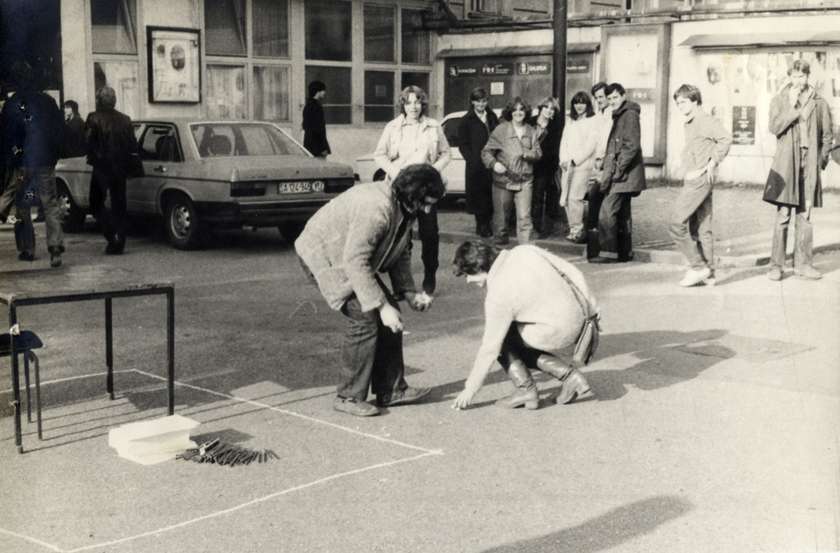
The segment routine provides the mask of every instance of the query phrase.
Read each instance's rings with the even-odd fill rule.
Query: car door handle
[[[153,168],[154,171],[159,172],[163,172],[163,173],[167,172],[167,168],[166,167],[162,165],[158,165]]]

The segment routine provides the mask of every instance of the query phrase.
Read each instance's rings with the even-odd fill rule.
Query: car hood
[[[345,164],[298,156],[273,156],[252,156],[217,158],[202,159],[196,163],[199,171],[211,178],[229,178],[233,181],[292,179],[338,178],[342,177],[353,178],[353,168]]]

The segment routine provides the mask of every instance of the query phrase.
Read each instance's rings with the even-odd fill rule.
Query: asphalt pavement
[[[89,287],[101,283],[174,282],[176,309],[176,412],[201,422],[195,440],[217,437],[253,449],[273,449],[281,457],[268,463],[230,468],[176,461],[145,467],[119,458],[106,442],[110,427],[164,415],[166,405],[164,304],[160,298],[114,299],[116,400],[105,396],[103,307],[101,301],[20,309],[21,323],[41,335],[45,441],[38,441],[33,424],[24,422],[24,455],[16,454],[10,417],[0,419],[0,551],[20,553],[300,552],[575,553],[711,553],[840,551],[840,356],[840,252],[830,251],[815,256],[824,279],[768,281],[763,267],[731,267],[713,287],[679,288],[680,266],[650,261],[600,267],[579,263],[598,298],[603,320],[601,347],[585,371],[596,397],[556,407],[557,383],[539,374],[540,409],[508,411],[493,404],[512,390],[503,373],[494,370],[472,408],[456,412],[449,406],[463,384],[481,338],[483,292],[445,270],[455,245],[442,245],[438,295],[429,313],[405,312],[405,358],[409,383],[433,388],[429,402],[392,408],[379,417],[357,419],[332,410],[339,338],[345,324],[303,277],[289,245],[273,230],[233,232],[217,236],[211,249],[192,252],[174,251],[158,235],[131,235],[124,256],[103,256],[104,240],[92,230],[68,236],[64,267],[51,270],[43,250],[43,225],[38,225],[40,256],[34,263],[17,262],[11,228],[0,225],[0,289]],[[0,404],[8,404],[8,360],[0,357]],[[642,195],[635,217],[642,237]]]

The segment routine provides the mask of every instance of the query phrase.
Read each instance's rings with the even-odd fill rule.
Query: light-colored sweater
[[[573,161],[576,166],[582,166],[594,160],[599,141],[603,123],[594,117],[583,117],[576,120],[567,118],[560,146],[560,164]]]

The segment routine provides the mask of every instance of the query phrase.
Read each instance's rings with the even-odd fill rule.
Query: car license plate
[[[290,181],[278,183],[278,193],[283,194],[295,194],[317,192],[322,192],[324,189],[324,185],[323,181]]]

